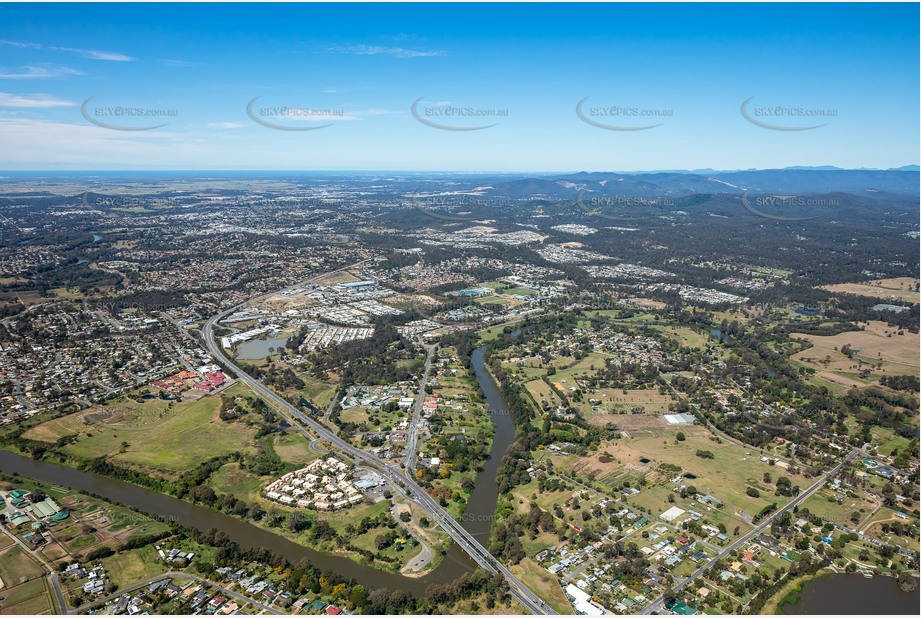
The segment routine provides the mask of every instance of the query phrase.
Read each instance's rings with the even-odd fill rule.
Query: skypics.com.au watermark
[[[576,204],[581,211],[590,216],[618,222],[634,221],[644,218],[632,212],[642,208],[655,207],[673,207],[677,204],[669,198],[647,198],[631,196],[597,196],[586,199],[583,190],[576,196]]]
[[[748,190],[741,197],[742,204],[746,211],[759,217],[774,221],[787,222],[806,221],[816,219],[819,215],[795,216],[787,213],[794,209],[809,209],[840,206],[840,202],[834,199],[826,198],[810,198],[799,196],[770,195],[752,196]]]
[[[82,196],[81,201],[81,205],[88,208],[96,208],[100,207],[122,209],[154,209],[173,208],[182,205],[179,201],[174,198],[155,198],[135,196],[126,196],[95,194],[86,191]]]
[[[798,124],[804,121],[813,122],[818,119],[838,118],[839,113],[837,109],[825,108],[811,108],[799,106],[777,105],[755,106],[751,104],[754,97],[750,97],[741,104],[741,115],[749,122],[759,127],[776,131],[794,132],[812,130],[828,125],[828,121],[818,124]]]
[[[89,97],[81,106],[81,115],[89,122],[95,125],[106,129],[131,132],[152,130],[166,126],[169,122],[162,122],[158,124],[149,124],[151,118],[168,118],[173,119],[179,116],[179,109],[152,108],[140,106],[115,105],[111,106],[92,105],[93,97]]]
[[[585,97],[576,104],[576,114],[584,122],[592,126],[606,130],[627,132],[647,130],[662,126],[664,122],[636,125],[631,122],[642,121],[646,122],[650,119],[670,118],[674,116],[674,110],[667,108],[646,108],[634,106],[622,106],[618,105],[604,106],[585,106],[590,97]]]
[[[485,208],[497,208],[510,206],[513,202],[505,198],[494,198],[462,195],[454,196],[420,196],[418,193],[412,196],[411,204],[414,209],[430,217],[444,221],[453,222],[471,222],[476,221],[473,215],[465,212],[454,214],[454,209]]]
[[[507,118],[510,111],[506,109],[492,108],[461,107],[448,103],[438,103],[427,105],[423,104],[424,97],[420,97],[411,105],[411,114],[417,121],[430,127],[446,131],[465,132],[481,130],[497,126],[499,122],[494,122],[490,124],[464,124],[472,120],[480,122],[485,118]]]
[[[246,112],[247,116],[256,123],[265,127],[277,130],[298,132],[313,131],[329,127],[346,117],[344,110],[336,108],[323,109],[301,106],[256,106],[259,96],[247,103]],[[320,125],[312,124],[294,124],[308,122],[323,122],[330,121]]]

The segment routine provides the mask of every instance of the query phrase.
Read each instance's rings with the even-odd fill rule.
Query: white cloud
[[[94,165],[99,163],[117,166],[124,163],[144,165],[176,161],[186,156],[218,158],[222,146],[216,144],[196,145],[186,136],[162,130],[150,131],[127,134],[123,132],[108,130],[88,124],[79,124],[0,116],[0,165],[38,165],[41,170],[47,165]]]
[[[446,55],[445,51],[435,50],[415,50],[399,47],[390,47],[359,44],[354,45],[329,47],[326,51],[336,53],[344,53],[358,55],[365,55],[376,56],[380,55],[401,58],[438,57]]]
[[[247,126],[243,123],[239,122],[228,121],[223,122],[210,122],[206,125],[208,128],[231,129],[242,128],[240,127]]]
[[[40,45],[35,43],[24,42],[0,39],[0,44],[22,48],[35,49],[41,49],[44,47]]]
[[[81,71],[64,66],[44,65],[29,65],[21,69],[16,70],[0,68],[0,79],[36,79],[53,78],[65,75],[84,75]]]
[[[47,46],[37,43],[0,39],[0,45],[10,46],[28,49],[55,51],[73,53],[90,59],[122,62],[126,62],[135,60],[134,58],[125,54],[117,52],[56,46]]]
[[[72,107],[77,105],[77,103],[56,98],[52,95],[39,94],[33,95],[18,95],[0,92],[0,107],[37,108]]]
[[[68,48],[60,47],[62,48],[50,48],[56,50],[76,53],[90,59],[121,62],[127,62],[134,61],[134,58],[123,53],[97,50],[91,50]]]

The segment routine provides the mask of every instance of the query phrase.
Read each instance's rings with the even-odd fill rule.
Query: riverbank
[[[760,611],[764,614],[787,615],[866,615],[870,614],[889,615],[917,615],[918,597],[916,591],[908,592],[902,589],[897,579],[883,575],[869,576],[853,573],[845,573],[828,567],[812,575],[805,576],[787,583]]]
[[[81,469],[81,461],[65,456],[56,463],[34,459],[15,444],[7,442],[0,451],[0,465],[4,471],[96,495],[116,504],[131,505],[133,509],[150,515],[182,521],[184,526],[207,530],[214,528],[224,533],[244,547],[265,547],[295,563],[304,558],[318,567],[354,579],[368,588],[384,588],[424,595],[428,585],[450,582],[474,570],[475,564],[456,544],[452,544],[445,555],[436,556],[433,561],[436,566],[421,576],[409,577],[362,564],[350,556],[315,549],[283,536],[284,531],[178,498],[132,481]],[[485,395],[484,400],[494,423],[494,434],[489,457],[480,473],[461,520],[465,530],[481,539],[488,540],[493,522],[498,495],[496,480],[498,468],[515,435],[515,428],[506,404],[491,375],[486,371],[483,360],[485,349],[481,347],[472,353],[472,362],[477,380]]]
[[[260,502],[246,503],[247,509],[255,505],[265,508],[275,508],[285,516],[277,526],[269,525],[266,519],[255,520],[242,513],[227,511],[202,502],[191,500],[189,495],[180,497],[169,491],[164,491],[160,489],[170,481],[166,478],[151,476],[136,470],[142,477],[131,478],[113,474],[103,474],[87,470],[88,460],[57,452],[57,456],[37,461],[55,466],[59,466],[93,477],[111,479],[177,500],[189,505],[212,511],[286,540],[296,545],[317,553],[347,559],[358,565],[387,574],[398,574],[401,565],[371,559],[344,546],[336,546],[327,541],[315,540],[309,529],[296,531],[290,529],[285,525],[300,513],[295,510],[283,506]],[[337,514],[326,512],[310,511],[306,513],[316,521],[327,520],[338,533],[342,534],[344,526],[342,513]],[[17,449],[15,444],[2,444],[0,450],[31,460],[31,453],[22,449]],[[375,515],[381,507],[358,505],[356,513],[352,513],[356,522],[364,515]],[[436,563],[415,574],[416,578],[428,576],[436,569]],[[128,506],[133,504],[130,500],[122,501],[114,498],[110,495],[100,495],[113,503]]]
[[[764,615],[783,615],[782,607],[786,605],[794,605],[799,602],[805,585],[815,580],[830,576],[837,572],[832,569],[824,569],[816,573],[796,578],[789,581],[772,597],[763,606],[760,613]]]

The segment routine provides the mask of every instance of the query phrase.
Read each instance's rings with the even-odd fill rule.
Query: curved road
[[[463,550],[480,566],[491,573],[501,573],[508,583],[511,594],[529,611],[536,614],[556,614],[554,610],[516,578],[510,571],[493,556],[404,471],[344,441],[322,424],[307,415],[245,372],[228,357],[214,338],[214,325],[226,316],[251,303],[302,284],[296,284],[277,291],[260,295],[213,316],[204,323],[201,333],[205,344],[211,354],[236,374],[239,379],[271,405],[295,428],[302,432],[307,438],[314,439],[308,429],[357,461],[373,469],[397,487],[402,489],[442,527]],[[330,273],[325,273],[307,281],[312,281]],[[347,270],[356,264],[333,272]]]

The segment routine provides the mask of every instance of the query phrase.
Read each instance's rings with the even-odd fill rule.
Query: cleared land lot
[[[45,572],[35,559],[30,556],[18,546],[11,546],[4,550],[0,554],[0,576],[5,586],[4,590],[17,585],[24,579],[31,580],[42,576]]]
[[[319,457],[321,455],[310,448],[310,441],[303,435],[290,430],[282,434],[275,434],[273,448],[282,460],[297,465],[302,466]]]
[[[919,303],[918,280],[910,277],[899,277],[901,278],[878,279],[860,283],[849,283],[824,286],[823,289],[833,292],[847,293],[876,298],[883,300],[895,300],[908,301],[915,304]]]
[[[520,563],[509,568],[513,574],[532,590],[537,592],[554,610],[561,614],[574,614],[573,610],[559,583],[558,579],[530,558],[524,558]]]
[[[836,492],[828,488],[823,488],[804,502],[802,506],[808,509],[811,513],[836,524],[853,528],[858,524],[850,519],[852,514],[856,512],[860,516],[858,522],[866,518],[878,505],[863,497],[856,497],[844,496],[844,500],[839,504],[836,498]]]
[[[603,425],[609,422],[620,423],[624,416],[615,412],[623,412],[630,415],[635,408],[642,408],[643,414],[652,415],[659,415],[668,413],[668,407],[672,400],[669,394],[660,394],[657,389],[627,389],[625,394],[621,389],[598,389],[588,393],[582,411],[589,423],[597,425]],[[588,399],[599,400],[598,410],[594,410]]]
[[[101,561],[109,577],[121,588],[155,576],[167,570],[162,562],[158,560],[158,556],[154,546],[150,545],[133,551],[119,553],[113,556],[106,558]]]
[[[87,412],[49,421],[30,430],[29,437],[50,442],[67,435],[76,435],[75,442],[65,447],[64,451],[83,460],[108,455],[118,462],[169,474],[186,471],[208,458],[237,451],[249,452],[253,451],[253,438],[257,430],[256,426],[240,422],[226,422],[219,419],[220,397],[208,396],[193,402],[188,401],[174,402],[171,408],[166,401],[155,399],[138,403],[129,399],[104,407],[93,408]],[[240,392],[235,386],[227,395]],[[95,424],[85,424],[82,419],[91,420]]]
[[[76,434],[87,428],[82,419],[82,414],[76,413],[60,418],[51,420],[36,426],[23,433],[23,437],[28,439],[51,443],[55,443],[59,439],[66,436]]]
[[[275,504],[262,499],[259,494],[263,488],[276,478],[275,476],[259,476],[241,468],[239,463],[232,462],[224,465],[213,474],[208,483],[215,491],[230,494],[248,502],[259,501],[265,504]]]
[[[903,331],[879,321],[871,321],[863,331],[850,331],[831,336],[821,336],[793,333],[793,337],[806,339],[813,344],[812,348],[795,354],[790,358],[794,362],[816,370],[818,377],[847,386],[862,386],[876,381],[881,373],[900,375],[919,375],[919,365],[921,359],[919,334]],[[860,370],[873,367],[871,378],[862,378],[859,374]],[[853,358],[849,358],[840,351],[847,344],[853,349]],[[881,370],[874,368],[882,362]]]
[[[876,538],[890,544],[914,551],[919,551],[919,540],[909,535],[899,535],[889,534],[884,531],[882,527],[884,523],[900,523],[906,525],[913,522],[917,522],[917,517],[910,517],[910,519],[905,519],[895,516],[896,511],[888,507],[884,507],[879,510],[861,530],[865,534]]]
[[[5,599],[0,602],[0,614],[7,615],[15,614],[20,615],[51,614],[53,609],[50,596],[44,578],[39,578],[11,588],[0,588]]]
[[[527,390],[541,407],[545,403],[554,408],[561,404],[561,400],[549,385],[541,379],[528,381],[525,385]]]

